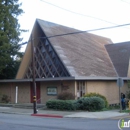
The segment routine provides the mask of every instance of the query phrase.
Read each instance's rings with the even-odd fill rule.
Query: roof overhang
[[[117,77],[88,77],[82,76],[80,77],[59,77],[55,78],[57,77],[51,78],[45,78],[35,79],[36,82],[53,81],[63,81],[61,80],[70,81],[80,80],[93,81],[115,81],[119,78]],[[0,83],[14,83],[17,82],[15,83],[20,82],[31,82],[34,80],[30,79],[8,79],[4,80],[0,80]],[[124,80],[130,80],[130,78],[128,77],[119,77],[122,78]]]
[[[56,78],[39,78],[37,79],[36,77],[35,81],[37,82],[42,81],[40,82],[49,81],[56,81],[69,80],[75,80],[75,78],[73,77],[56,77],[58,78],[54,77]],[[0,80],[0,83],[9,83],[12,82],[10,83],[17,82],[31,82],[34,80],[30,79],[6,79],[4,80]]]
[[[75,80],[85,80],[98,81],[112,81],[113,80],[114,81],[118,79],[119,77],[98,77],[94,76],[96,77],[90,77],[83,76],[79,77],[75,77]],[[126,77],[120,77],[121,78],[124,80],[130,80],[130,78]]]

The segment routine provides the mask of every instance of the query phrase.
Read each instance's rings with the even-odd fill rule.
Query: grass
[[[130,110],[122,110],[121,113],[130,113]]]
[[[106,111],[113,110],[120,109],[120,106],[118,105],[112,105],[114,106],[110,106],[106,108],[103,108],[102,111]]]
[[[114,105],[116,106],[110,106],[107,108],[103,108],[102,112],[103,111],[114,110],[119,109],[120,111],[120,106],[118,105]],[[121,110],[121,113],[130,113],[130,111],[127,106],[126,110]]]

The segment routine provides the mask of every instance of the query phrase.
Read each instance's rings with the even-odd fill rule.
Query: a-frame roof
[[[93,34],[87,33],[80,33],[82,34],[77,34],[50,38],[49,40],[57,52],[63,62],[68,69],[72,76],[104,76],[111,77],[116,76],[116,74],[111,61],[108,55],[104,46],[106,44],[112,44],[112,42],[110,39],[99,36]],[[40,26],[45,33],[47,37],[56,35],[74,32],[78,31],[78,30],[71,28],[48,22],[41,20],[37,20]]]
[[[32,32],[34,38],[43,37],[56,36],[54,37],[45,39],[49,42],[52,50],[56,53],[64,68],[68,73],[69,74],[65,76],[74,76],[78,77],[82,76],[93,77],[93,76],[100,77],[116,77],[117,75],[114,67],[112,63],[104,45],[111,44],[113,43],[110,39],[92,34],[88,33],[80,33],[71,35],[55,36],[56,35],[77,32],[78,30],[60,25],[45,21],[37,19]],[[32,45],[28,44],[24,57],[18,72],[16,78],[24,78],[25,74],[28,70],[29,65],[31,61],[30,59],[31,57],[30,46]],[[35,47],[39,45],[37,39],[35,45]],[[43,44],[47,44],[46,41],[43,41]],[[24,70],[23,68],[22,66],[24,66]],[[43,48],[46,49],[46,48],[47,47]],[[54,66],[56,65],[55,63]]]
[[[114,65],[116,70],[118,74],[118,76],[123,77],[127,77],[128,75],[129,62],[130,54],[130,42],[121,42],[123,43],[111,44],[106,45],[106,48],[108,52],[112,62],[113,62],[113,66]]]

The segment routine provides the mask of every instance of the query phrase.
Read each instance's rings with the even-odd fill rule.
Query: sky
[[[80,30],[90,30],[100,28],[108,27],[130,23],[130,0],[19,0],[20,4],[21,2],[22,4],[21,8],[23,9],[24,13],[18,17],[21,28],[22,29],[28,30],[28,32],[22,33],[21,37],[23,37],[23,41],[21,42],[25,42],[28,41],[31,32],[33,28],[34,23],[36,19],[36,18],[44,20],[62,25]],[[95,34],[109,38],[114,42],[112,43],[117,43],[121,42],[130,41],[130,24],[129,26],[125,26],[118,28],[109,29],[97,31],[89,32]],[[21,51],[25,51],[25,49],[26,45],[22,47]]]

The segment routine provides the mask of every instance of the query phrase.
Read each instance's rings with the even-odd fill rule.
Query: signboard
[[[123,79],[119,77],[117,80],[117,86],[122,87],[124,84],[124,80]]]
[[[47,87],[47,94],[50,95],[57,95],[57,87]]]

